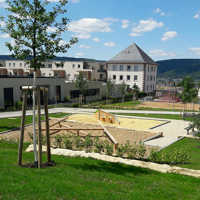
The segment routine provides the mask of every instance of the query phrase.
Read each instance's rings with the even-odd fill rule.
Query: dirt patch
[[[177,103],[161,102],[142,102],[142,103],[136,106],[136,108],[155,108],[168,109],[172,109],[183,110],[185,106],[186,111],[187,110],[192,110],[199,111],[200,107],[200,105],[198,104],[189,104],[185,105],[182,103]]]

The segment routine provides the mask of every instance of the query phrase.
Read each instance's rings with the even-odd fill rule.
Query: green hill
[[[189,75],[193,77],[195,79],[200,79],[200,59],[171,59],[169,60],[165,60],[157,61],[158,65],[158,77],[167,78],[182,78],[187,75]]]

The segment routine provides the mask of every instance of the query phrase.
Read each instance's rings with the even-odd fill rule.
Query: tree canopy
[[[40,68],[41,63],[48,59],[52,59],[57,53],[66,53],[69,48],[75,43],[77,42],[77,38],[72,38],[67,42],[62,40],[63,33],[68,30],[69,20],[66,16],[67,9],[66,11],[67,0],[60,0],[55,3],[45,0],[7,0],[9,15],[3,19],[6,25],[1,27],[1,31],[2,31],[10,35],[14,42],[7,42],[6,45],[9,49],[14,57],[18,59],[27,60],[27,58],[30,63],[30,67],[35,69]]]

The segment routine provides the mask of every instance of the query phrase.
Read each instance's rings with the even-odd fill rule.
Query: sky
[[[67,17],[70,19],[69,30],[66,34],[63,34],[63,40],[67,42],[70,38],[74,36],[78,37],[79,42],[66,53],[59,56],[82,57],[103,60],[108,60],[133,43],[135,43],[139,46],[151,57],[156,61],[159,60],[179,58],[200,58],[200,0],[69,0],[67,7]],[[8,50],[5,46],[5,42],[11,40],[10,36],[0,32],[0,54],[9,54]],[[0,0],[0,13],[6,13],[5,10],[6,5],[4,0]],[[58,0],[48,0],[54,3]]]

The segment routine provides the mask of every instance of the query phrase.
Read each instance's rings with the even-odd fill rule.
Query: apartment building
[[[54,59],[50,60],[48,60],[41,65],[40,70],[37,71],[37,76],[40,77],[53,77],[64,78],[69,81],[74,81],[79,73],[81,72],[88,80],[106,81],[106,67],[105,62],[88,59],[81,58],[63,57],[55,57]],[[27,61],[19,60],[15,59],[15,58],[10,56],[0,55],[0,76],[29,76],[33,75],[33,69],[30,68],[30,66]]]
[[[124,83],[128,85],[131,89],[135,83],[138,86],[140,90],[145,92],[147,93],[151,93],[155,91],[156,89],[157,65],[137,44],[134,43],[127,48],[119,53],[107,62],[107,78],[116,83],[116,84],[120,84]]]

